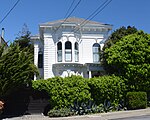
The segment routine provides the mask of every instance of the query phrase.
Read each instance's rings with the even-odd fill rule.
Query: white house
[[[88,21],[84,19],[72,17],[71,18],[60,20],[55,21],[51,22],[43,23],[39,25],[39,30],[40,34],[36,36],[32,36],[31,38],[34,43],[34,64],[38,67],[40,72],[40,76],[45,79],[50,78],[55,76],[59,76],[63,77],[71,75],[80,75],[86,78],[90,78],[94,76],[100,75],[103,70],[103,69],[100,64],[100,51],[101,51],[104,44],[104,41],[108,38],[108,34],[111,29],[112,29],[112,25],[99,23],[99,22],[92,21]],[[35,79],[37,79],[36,76]]]

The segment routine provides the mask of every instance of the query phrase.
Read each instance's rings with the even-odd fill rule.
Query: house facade
[[[109,32],[112,28],[112,25],[99,23],[99,22],[92,21],[88,21],[84,19],[72,17],[71,18],[44,23],[39,25],[39,35],[36,36],[32,36],[31,39],[33,41],[34,45],[34,63],[38,68],[40,72],[40,77],[45,79],[50,78],[55,76],[59,76],[64,77],[72,75],[80,75],[86,78],[89,78],[100,75],[103,70],[100,63],[100,52],[103,48],[104,42],[108,37]],[[35,77],[35,79],[39,79],[36,76]]]

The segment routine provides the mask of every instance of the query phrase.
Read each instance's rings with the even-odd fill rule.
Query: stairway
[[[46,111],[46,106],[50,105],[49,104],[48,100],[46,99],[34,99],[31,97],[30,96],[30,101],[28,106],[28,110],[27,113],[32,114],[40,114],[44,113],[45,109]]]

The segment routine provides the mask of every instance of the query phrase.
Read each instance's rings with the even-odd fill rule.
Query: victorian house
[[[40,24],[39,27],[39,35],[33,36],[31,38],[34,44],[34,63],[39,69],[40,73],[40,77],[45,79],[50,78],[55,76],[59,76],[64,77],[72,75],[80,75],[86,78],[89,78],[100,75],[103,70],[100,63],[100,52],[102,49],[105,41],[108,37],[109,32],[112,28],[112,25],[106,24],[101,23],[93,21],[89,21],[84,19],[72,17],[71,18],[60,20],[44,23]],[[39,79],[37,78],[35,77],[35,79]]]

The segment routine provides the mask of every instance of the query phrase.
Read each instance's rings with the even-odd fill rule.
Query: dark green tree
[[[116,72],[116,74],[121,75],[128,79],[128,85],[130,90],[143,91],[148,91],[150,87],[150,35],[141,31],[135,33],[124,37],[113,45],[112,47],[105,49],[105,56],[107,64],[111,66],[115,66],[114,69]]]
[[[121,40],[122,37],[132,34],[136,33],[138,30],[133,26],[134,27],[129,26],[125,27],[124,26],[120,27],[120,28],[115,30],[110,36],[107,41],[106,41],[103,49],[109,48],[114,45],[117,41]]]
[[[30,37],[31,33],[28,28],[26,24],[24,24],[21,32],[20,30],[18,34],[17,33],[18,37],[16,37],[16,41],[15,39],[14,43],[19,45],[21,49],[28,49],[30,52],[30,54],[31,52],[33,56],[34,51],[34,47],[32,43],[31,42]]]
[[[106,61],[107,57],[106,59],[105,53],[105,49],[108,48],[113,47],[111,46],[115,45],[115,43],[119,41],[125,36],[136,33],[138,30],[133,26],[132,28],[131,26],[125,27],[123,26],[113,32],[105,43],[103,49],[102,54],[101,52],[102,59],[102,63],[107,74],[113,74],[119,71],[117,70],[116,72],[116,66],[112,65],[108,65]]]
[[[1,54],[0,59],[0,98],[4,98],[6,97],[16,90],[23,86],[25,86],[31,83],[32,77],[34,74],[38,74],[38,71],[35,65],[33,64],[32,59],[33,59],[32,55],[31,55],[29,50],[22,50],[19,45],[11,44],[9,48],[6,50],[4,50],[1,46],[0,50]]]

